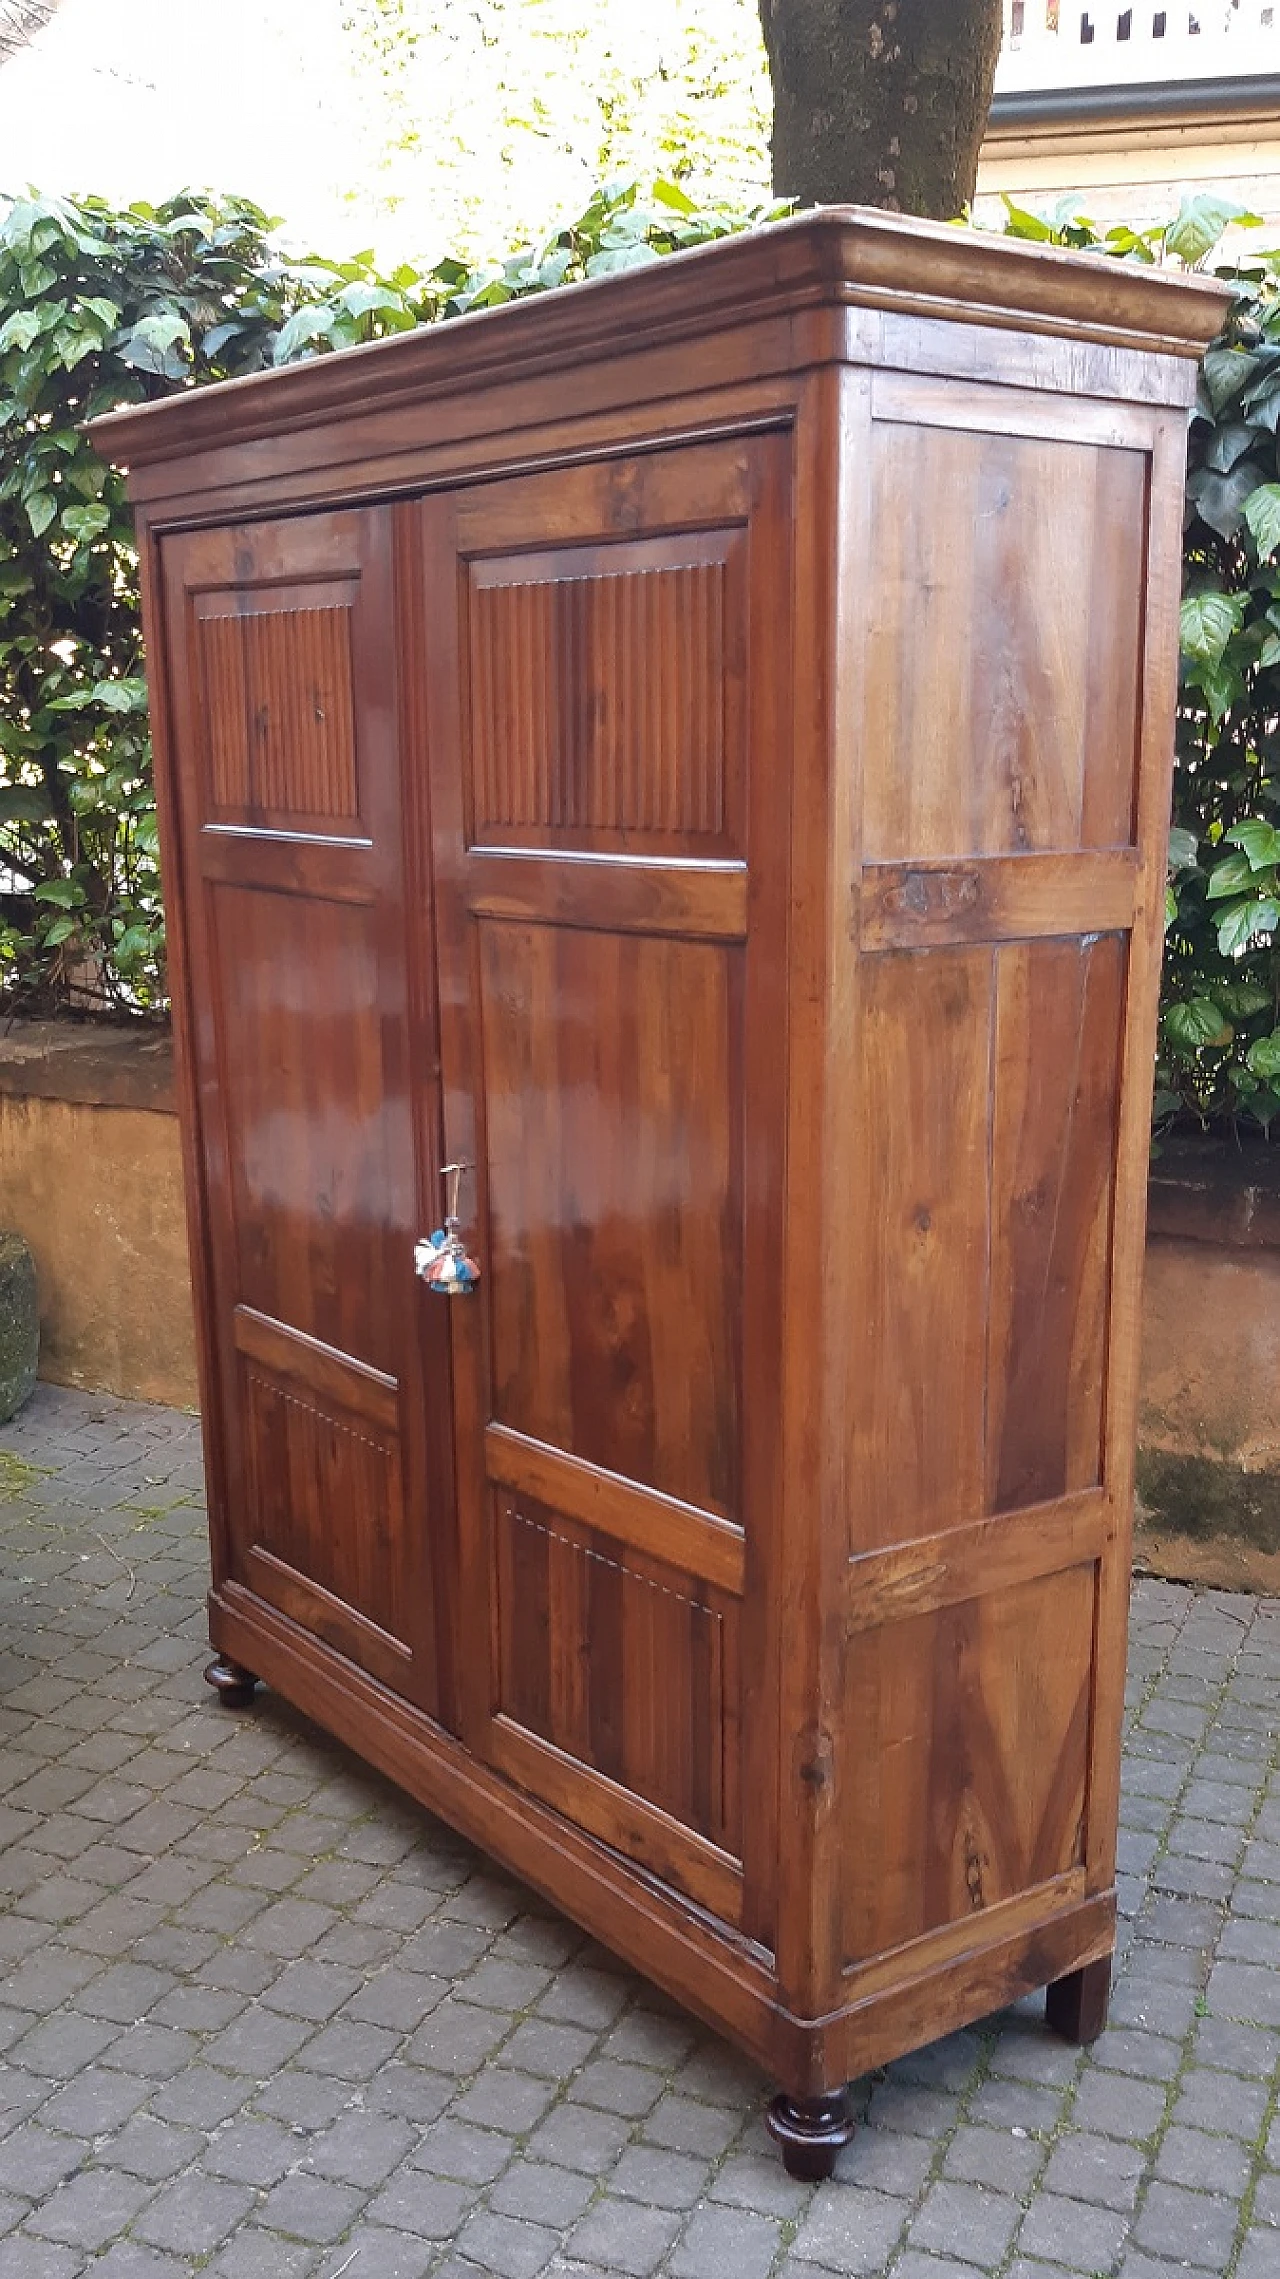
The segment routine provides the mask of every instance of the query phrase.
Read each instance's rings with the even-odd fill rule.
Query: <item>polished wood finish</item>
[[[1198,348],[1220,321],[1220,287],[834,211],[566,294],[98,423],[102,448],[130,459],[141,519],[210,1483],[216,1683],[241,1695],[256,1671],[773,2069],[784,2092],[769,2121],[796,2173],[825,2174],[847,2133],[846,2079],[1040,1985],[1058,2030],[1098,2030],[1111,1949],[1142,1206],[1173,717],[1182,443]],[[461,1231],[482,1279],[451,1301],[414,1279],[413,1241],[441,1222],[443,1162],[461,1163]]]

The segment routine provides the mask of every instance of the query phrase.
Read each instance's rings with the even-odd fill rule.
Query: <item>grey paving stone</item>
[[[623,2152],[609,2179],[609,2190],[613,2194],[673,2210],[689,2209],[705,2193],[712,2173],[707,2162],[678,2152],[646,2145],[630,2145]]]
[[[873,2191],[851,2191],[834,2183],[820,2187],[792,2243],[792,2254],[802,2264],[815,2263],[832,2270],[861,2276],[880,2273],[903,2229],[907,2211],[901,2201]]]
[[[253,2099],[258,2111],[291,2127],[318,2129],[331,2124],[350,2104],[351,2092],[347,2084],[290,2067],[260,2086]],[[237,2098],[237,2105],[244,2100],[243,2083]]]
[[[767,2279],[777,2254],[782,2235],[778,2224],[760,2213],[732,2207],[709,2207],[698,2210],[691,2218],[666,2266],[675,2279],[725,2279],[725,2274],[733,2274],[733,2279]]]
[[[269,2120],[245,2117],[218,2133],[203,2155],[203,2165],[210,2173],[226,2180],[265,2189],[278,2181],[299,2160],[304,2148],[302,2141],[290,2131]]]
[[[438,2246],[433,2242],[361,2224],[325,2253],[316,2268],[318,2279],[354,2279],[359,2272],[367,2279],[426,2279],[427,2273],[438,2270]]]
[[[368,2191],[384,2182],[415,2142],[415,2130],[388,2115],[354,2112],[345,2114],[333,2126],[313,2140],[306,2155],[307,2167],[323,2177]]]
[[[405,2055],[409,2061],[439,2073],[469,2076],[500,2047],[510,2030],[510,2019],[449,1996],[437,2005],[406,2046]]]
[[[531,2279],[544,2270],[558,2244],[557,2234],[552,2229],[488,2210],[477,2211],[464,2226],[458,2241],[460,2254],[471,2264],[502,2279]]]
[[[1170,2127],[1161,2145],[1155,2172],[1160,2179],[1199,2191],[1228,2195],[1236,2201],[1242,2197],[1251,2177],[1252,2161],[1245,2147],[1228,2136],[1210,2134],[1184,2126]]]
[[[562,2167],[532,2159],[515,2160],[491,2191],[488,2205],[496,2212],[564,2232],[579,2219],[593,2194],[593,2181]],[[663,2204],[660,2194],[641,2195]]]
[[[75,2174],[26,2219],[29,2230],[41,2236],[87,2250],[102,2248],[111,2242],[145,2207],[155,2189],[147,2183],[109,2168],[95,2166]]]
[[[371,1977],[343,1968],[339,1976],[356,1982],[344,1999],[343,2018],[405,2033],[417,2027],[437,2007],[450,1989],[448,1979],[388,1966]],[[295,1969],[337,1969],[335,1965],[297,1964]],[[472,1974],[466,1981],[468,2001],[472,2000]]]
[[[205,2045],[203,2056],[211,2066],[263,2080],[279,2071],[311,2040],[314,2030],[310,2023],[269,2011],[254,2004]]]
[[[910,2225],[910,2245],[930,2252],[948,2254],[981,2266],[996,2266],[1007,2252],[1021,2213],[1017,2200],[972,2184],[940,2180],[930,2187]]]
[[[619,2019],[601,2045],[601,2055],[666,2070],[679,2065],[697,2036],[692,2020],[666,2017],[635,2007]]]
[[[492,2131],[474,2127],[447,2114],[425,2131],[413,2156],[414,2165],[439,2176],[477,2185],[492,2183],[512,2159],[513,2147],[509,2139]]]
[[[538,2014],[568,2023],[596,2030],[606,2029],[615,2022],[627,2001],[626,1983],[615,1975],[575,1964],[571,1964],[558,1972],[537,2005]]]
[[[1046,2149],[1037,2137],[1015,2136],[1011,2131],[962,2124],[947,2147],[942,2173],[947,2177],[986,2186],[1003,2193],[1022,2194],[1028,2190],[1045,2161]]]
[[[715,2171],[708,2188],[709,2198],[777,2219],[793,2222],[806,2212],[811,2198],[810,2186],[789,2178],[774,2146],[761,2129],[758,2142],[750,2131],[740,2148]],[[862,2188],[878,2188],[875,2176],[865,2176]],[[850,2179],[840,2171],[840,2181],[846,2182]]]
[[[200,2155],[205,2141],[193,2131],[168,2124],[143,2112],[134,2116],[103,2150],[103,2155],[113,2166],[153,2182],[167,2181]]]
[[[317,2267],[321,2250],[245,2227],[235,2234],[226,2248],[207,2268],[209,2279],[306,2279]]]
[[[362,2207],[364,2196],[357,2190],[320,2177],[296,2173],[287,2176],[269,2192],[257,2213],[257,2220],[270,2230],[316,2244],[328,2243],[346,2232]]]
[[[607,2059],[596,2059],[587,2064],[572,2083],[569,2094],[573,2101],[636,2119],[650,2112],[663,2090],[663,2077],[651,2069]]]
[[[1210,2009],[1220,2016],[1256,2025],[1280,2026],[1280,1971],[1252,1964],[1224,1961],[1214,1965],[1209,1977],[1207,1996]]]
[[[1250,2230],[1245,2236],[1234,2279],[1275,2279],[1276,2267],[1276,2244],[1274,2234],[1261,2230]],[[0,2279],[3,2279],[3,2263],[0,2261]]]
[[[136,2241],[119,2241],[92,2265],[94,2279],[186,2279],[191,2269],[189,2262],[151,2249]]]
[[[0,2279],[76,2279],[85,2269],[84,2257],[72,2249],[23,2235],[13,2234],[0,2242]]]
[[[372,2226],[407,2231],[416,2236],[439,2241],[453,2237],[475,2201],[475,2185],[432,2175],[418,2169],[402,2170],[363,2210],[363,2219]]]
[[[1132,2223],[1129,2214],[1042,2191],[1031,2203],[1018,2236],[1018,2247],[1024,2254],[1060,2264],[1071,2271],[1088,2272],[1105,2271],[1118,2255]]]
[[[30,2122],[21,2125],[0,2142],[0,2191],[34,2201],[42,2198],[76,2171],[89,2157],[90,2147],[86,2144]]]
[[[606,2195],[601,2198],[569,2235],[564,2244],[568,2257],[637,2279],[646,2279],[657,2267],[680,2228],[681,2217],[669,2211]],[[467,2236],[464,2232],[461,2244],[467,2248]]]
[[[431,2073],[425,2069],[394,2062],[380,2070],[366,2093],[366,2102],[371,2110],[391,2113],[420,2125],[436,2119],[456,2092],[456,2083],[447,2077]]]
[[[516,2072],[503,2065],[485,2066],[465,2092],[455,2100],[453,2111],[460,2119],[517,2136],[526,2135],[542,2117],[559,2092],[556,2082]],[[504,2059],[510,2054],[511,2044],[500,2053]]]
[[[643,2134],[649,2140],[672,2149],[710,2157],[724,2150],[738,2134],[742,2124],[741,2114],[731,2108],[705,2105],[698,2101],[671,2092],[665,2094],[653,2105],[644,2118]],[[579,2117],[575,2115],[567,2124],[576,2129]]]
[[[1043,2177],[1044,2190],[1102,2207],[1128,2212],[1134,2206],[1145,2164],[1144,2155],[1135,2145],[1112,2138],[1072,2131],[1059,2140],[1051,2152]]]
[[[1147,2251],[1219,2273],[1225,2269],[1235,2234],[1238,2211],[1233,2202],[1159,2181],[1152,2184],[1134,2229],[1135,2243]]]
[[[979,2125],[1022,2132],[1027,2137],[1052,2131],[1061,2119],[1068,2088],[1039,2087],[1014,2080],[987,2078],[980,2082],[966,2100],[965,2112],[968,2121]],[[1110,2079],[1086,2074],[1081,2087],[1094,2079]]]

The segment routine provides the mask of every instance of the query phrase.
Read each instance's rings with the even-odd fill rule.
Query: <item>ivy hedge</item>
[[[0,1004],[28,1012],[81,1008],[160,1017],[166,1008],[165,960],[134,553],[122,482],[87,446],[80,424],[103,409],[350,345],[629,266],[772,219],[778,211],[699,210],[675,184],[606,184],[576,220],[500,263],[378,273],[369,254],[344,262],[285,263],[272,246],[269,218],[246,200],[184,194],[158,207],[31,197],[11,206],[0,238]],[[1249,252],[1226,269],[1238,288],[1229,324],[1206,356],[1189,446],[1181,677],[1156,1122],[1269,1132],[1280,1105],[1280,251]],[[1254,220],[1219,200],[1195,198],[1164,229],[1097,228],[1071,203],[1046,217],[1008,208],[1012,235],[1103,250],[1126,260],[1211,264],[1225,227]]]

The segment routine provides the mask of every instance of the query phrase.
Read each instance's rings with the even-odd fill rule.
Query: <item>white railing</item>
[[[1071,87],[1096,87],[1154,81],[1244,76],[1280,71],[1280,0],[1163,0],[1134,0],[1126,7],[1113,0],[1004,0],[1005,37],[995,84],[997,94]]]

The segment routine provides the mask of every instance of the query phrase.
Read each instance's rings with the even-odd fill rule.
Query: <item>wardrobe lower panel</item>
[[[1087,1894],[1077,1880],[1064,1877],[991,1912],[982,1944],[970,1924],[964,1951],[949,1952],[946,1933],[927,1936],[873,1959],[845,1977],[850,2000],[819,2017],[800,2018],[780,2001],[772,1955],[484,1764],[432,1719],[242,1586],[232,1581],[212,1590],[208,1604],[211,1642],[544,1897],[624,1961],[746,2052],[793,2096],[819,2095],[968,2024],[1113,1951],[1115,1935],[1115,1891]]]

